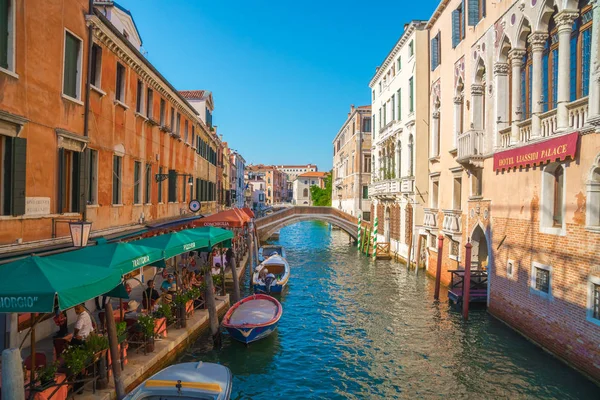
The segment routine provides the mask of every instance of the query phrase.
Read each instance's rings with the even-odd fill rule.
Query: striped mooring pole
[[[372,253],[373,261],[375,261],[377,256],[377,250],[376,252],[377,246],[377,239],[378,223],[378,219],[376,216],[374,220],[373,235],[373,242]]]
[[[357,238],[357,247],[359,250],[360,252],[361,246],[361,217],[359,214],[358,219]]]

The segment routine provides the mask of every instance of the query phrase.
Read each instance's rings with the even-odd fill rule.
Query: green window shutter
[[[12,175],[12,216],[25,215],[26,191],[26,153],[27,141],[23,138],[13,138]]]
[[[459,9],[455,9],[457,10],[452,11],[452,47],[455,48],[462,38],[461,32],[460,19],[461,13]]]
[[[65,156],[63,148],[59,148],[58,155],[58,182],[57,189],[58,187],[57,202],[57,213],[62,214],[64,207],[64,202],[63,193],[65,189],[66,182],[65,181]]]
[[[10,14],[9,3],[12,0],[0,0],[0,67],[4,68],[8,68],[8,47],[9,35],[8,30]]]
[[[134,164],[134,204],[139,204],[140,202],[140,192],[141,170],[141,162],[135,161]]]
[[[122,158],[115,155],[113,158],[113,204],[121,204],[121,184],[120,180],[122,177]]]
[[[72,169],[72,186],[70,204],[70,211],[75,212],[81,212],[82,210],[80,202],[82,197],[80,192],[82,188],[80,180],[82,178],[81,167],[82,169],[81,162],[82,159],[81,154],[83,153],[76,152],[72,152],[73,156],[72,159],[73,163],[71,167]]]
[[[77,98],[77,93],[78,57],[80,48],[80,44],[79,40],[69,33],[66,33],[65,40],[64,70],[63,93],[74,98]]]
[[[476,26],[480,19],[479,16],[479,5],[481,0],[468,0],[468,25],[471,26]]]

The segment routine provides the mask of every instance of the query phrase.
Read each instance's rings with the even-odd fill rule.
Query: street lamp
[[[70,233],[74,247],[86,247],[89,237],[92,223],[90,222],[79,220],[81,221],[69,222]]]

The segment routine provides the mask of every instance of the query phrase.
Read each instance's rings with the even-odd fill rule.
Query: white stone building
[[[292,202],[294,205],[305,206],[313,205],[311,197],[310,188],[312,186],[324,187],[324,180],[328,173],[324,172],[308,172],[298,176],[293,183],[293,198]]]
[[[372,182],[369,189],[369,196],[373,202],[373,218],[378,217],[379,233],[378,242],[383,243],[390,243],[390,250],[407,259],[411,242],[413,251],[417,235],[418,224],[422,221],[423,207],[427,199],[428,169],[428,98],[429,73],[428,64],[428,35],[424,21],[414,21],[405,25],[404,32],[376,72],[369,85],[371,89],[373,121],[372,148]]]

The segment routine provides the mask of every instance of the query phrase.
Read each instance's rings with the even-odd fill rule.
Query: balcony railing
[[[444,214],[443,228],[444,232],[451,234],[457,234],[461,232],[461,220],[462,210],[442,210]]]
[[[588,97],[584,97],[573,102],[567,105],[569,122],[570,127],[574,129],[581,129],[584,125],[587,120],[588,114]]]
[[[532,129],[532,123],[531,119],[527,119],[527,120],[516,123],[519,129],[519,141],[523,143],[529,142],[531,137]]]
[[[401,180],[400,185],[400,189],[401,193],[410,193],[414,192],[414,177],[403,177]]]
[[[508,127],[503,129],[499,131],[500,143],[500,147],[503,148],[507,148],[510,146],[511,136],[511,128],[510,126]]]
[[[437,229],[437,223],[438,209],[426,208],[424,208],[424,216],[423,225],[424,227]]]
[[[463,133],[458,136],[458,154],[457,161],[460,163],[468,163],[475,159],[481,159],[484,153],[485,136],[483,131],[476,130],[472,130],[467,132]]]
[[[556,108],[551,110],[540,115],[541,124],[541,128],[540,137],[547,137],[552,135],[556,132],[557,128],[557,112]]]
[[[372,183],[369,187],[369,197],[377,196],[382,197],[393,196],[400,193],[401,184],[398,179],[391,179],[389,180],[385,180]]]

